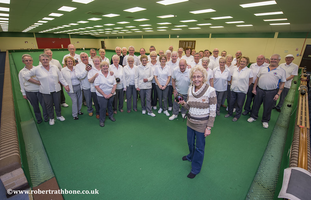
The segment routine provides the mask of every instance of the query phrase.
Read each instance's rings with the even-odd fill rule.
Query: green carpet
[[[156,118],[141,114],[140,102],[138,102],[138,112],[115,114],[116,122],[112,122],[108,119],[104,128],[99,127],[99,121],[94,117],[88,117],[85,105],[82,109],[83,114],[77,122],[71,118],[71,107],[62,109],[62,114],[67,120],[63,122],[56,121],[55,125],[51,126],[47,123],[38,124],[39,131],[58,182],[61,189],[74,190],[89,190],[98,189],[101,195],[64,195],[65,200],[94,199],[200,199],[222,200],[226,199],[235,200],[245,199],[246,195],[255,175],[279,113],[273,109],[269,128],[265,130],[260,122],[262,111],[261,109],[258,122],[249,123],[246,121],[249,116],[243,116],[236,122],[231,122],[232,118],[224,118],[226,111],[222,107],[221,115],[216,118],[212,134],[206,138],[206,144],[204,161],[201,173],[195,179],[191,180],[186,177],[191,169],[191,162],[181,160],[182,156],[188,154],[188,149],[186,135],[186,121],[182,121],[181,117],[173,121],[169,121],[165,115],[156,113]],[[22,53],[13,53],[15,63],[20,70],[23,66],[20,61]],[[60,60],[66,52],[54,52],[54,57]],[[66,93],[66,102],[71,105],[71,101]],[[35,52],[32,57],[38,57],[39,53]],[[107,57],[111,58],[111,54],[107,52]],[[126,102],[123,107],[126,109]]]

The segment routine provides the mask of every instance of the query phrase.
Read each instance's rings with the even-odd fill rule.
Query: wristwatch
[[[208,127],[206,129],[210,130],[212,129]]]

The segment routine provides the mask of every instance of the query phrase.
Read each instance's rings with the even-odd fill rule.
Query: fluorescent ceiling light
[[[57,10],[63,11],[70,12],[76,9],[76,7],[63,6]]]
[[[200,24],[196,24],[199,26],[200,26],[213,25],[210,23],[204,23]]]
[[[79,30],[85,30],[87,28],[79,28]]]
[[[0,21],[0,23],[10,23],[7,21]],[[32,26],[34,26],[33,24]]]
[[[105,28],[105,30],[112,30],[112,28]]]
[[[94,21],[98,21],[103,19],[101,18],[90,18],[87,20]]]
[[[127,31],[126,33],[133,33],[131,31]]]
[[[97,31],[104,31],[104,29],[97,29]]]
[[[124,21],[120,21],[122,22],[117,22],[117,24],[126,24],[131,22]]]
[[[143,32],[141,31],[134,31],[137,32]]]
[[[78,23],[70,23],[69,25],[75,26],[73,25],[78,25]]]
[[[113,17],[120,16],[119,14],[115,14],[109,13],[111,14],[102,15],[105,17],[111,17],[109,18]]]
[[[44,25],[41,23],[33,23],[36,25]]]
[[[159,29],[156,31],[167,31],[164,29]]]
[[[159,18],[170,18],[175,16],[173,15],[164,15],[160,16],[156,16]]]
[[[9,18],[0,18],[0,20],[7,20],[8,22]]]
[[[153,32],[153,30],[147,30],[144,32]]]
[[[7,17],[9,17],[9,14],[5,13],[0,13],[0,16]]]
[[[142,24],[138,26],[143,26],[143,27],[147,26],[151,26],[151,24]]]
[[[210,28],[224,28],[224,26],[210,26]]]
[[[99,27],[104,27],[101,25],[95,25],[94,27],[98,28]]]
[[[64,14],[56,13],[50,13],[49,16],[58,17],[62,16]]]
[[[124,11],[133,13],[136,12],[146,10],[145,8],[137,7],[132,7],[134,8],[126,9]]]
[[[116,24],[107,23],[109,24],[103,24],[106,26],[112,26]]]
[[[76,23],[88,23],[88,21],[79,21]]]
[[[175,25],[175,27],[187,27],[189,25]]]
[[[197,20],[192,19],[190,20],[181,20],[180,22],[186,23],[191,22],[196,22]]]
[[[221,19],[225,19],[234,18],[232,16],[225,16],[221,17],[213,17],[210,19],[217,20]]]
[[[165,29],[169,27],[164,26],[162,27],[156,27],[159,29]]]
[[[138,29],[132,29],[130,30],[136,31],[140,30]]]
[[[204,10],[190,11],[190,13],[195,14],[207,13],[211,12],[215,12],[217,10],[209,9],[202,9]]]
[[[161,1],[155,2],[163,5],[169,5],[179,3],[186,2],[189,0],[163,0]]]
[[[253,14],[256,16],[260,16],[273,15],[283,14],[283,12],[281,11],[277,11],[279,12],[271,12],[263,13],[259,13]]]
[[[95,0],[72,0],[72,2],[80,3],[87,4]]]
[[[290,23],[270,23],[270,25],[290,25]]]
[[[272,1],[267,1],[252,3],[245,4],[241,4],[239,5],[243,8],[256,7],[261,6],[272,5],[277,4],[274,0]]]
[[[123,32],[117,32],[120,33],[125,33]]]
[[[137,26],[125,26],[125,28],[135,28]]]
[[[242,25],[235,25],[238,27],[249,27],[254,25],[251,24],[246,24]]]
[[[150,27],[146,27],[148,28],[144,28],[142,29],[148,30],[149,29],[153,29]]]
[[[187,29],[202,29],[199,27],[190,27]]]
[[[87,29],[92,29],[94,27],[84,27]]]
[[[10,8],[2,7],[0,7],[0,11],[2,11],[9,12],[10,10]]]
[[[265,19],[262,21],[286,21],[288,19],[286,18],[282,18],[278,19]]]
[[[146,21],[150,20],[145,18],[142,18],[138,19],[133,20],[135,21]]]
[[[45,17],[41,19],[45,20],[54,20],[54,18],[47,17]]]
[[[123,27],[114,27],[114,29],[123,29]]]
[[[175,30],[175,31],[179,30],[183,30],[180,28],[175,28],[170,30]]]
[[[10,0],[0,0],[0,3],[6,4],[10,4]]]
[[[38,22],[41,23],[47,23],[48,21],[39,20]]]
[[[227,24],[231,24],[242,23],[246,23],[243,21],[231,21],[229,22],[224,22]]]
[[[169,22],[163,22],[159,23],[156,24],[160,25],[168,25],[172,23]]]

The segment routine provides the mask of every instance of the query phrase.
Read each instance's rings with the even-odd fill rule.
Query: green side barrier
[[[290,89],[282,107],[282,111],[279,116],[271,136],[263,157],[260,164],[256,174],[248,192],[246,198],[251,200],[256,199],[266,199],[264,200],[274,199],[276,193],[280,191],[276,189],[280,172],[280,169],[283,173],[281,166],[282,156],[288,156],[287,153],[288,149],[284,149],[289,145],[286,142],[286,140],[293,137],[293,132],[286,133],[294,127],[289,127],[291,121],[294,117],[296,111],[297,101],[296,95],[298,86],[300,82],[297,75],[294,79]],[[287,166],[285,160],[282,166],[283,167]],[[291,104],[291,107],[287,107],[287,104]],[[297,84],[294,84],[294,81],[297,81]],[[283,151],[285,155],[282,155]]]

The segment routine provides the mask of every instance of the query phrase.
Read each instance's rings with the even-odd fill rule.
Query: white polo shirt
[[[153,77],[154,79],[153,72],[154,72],[151,66],[147,64],[146,66],[141,65],[137,67],[137,70],[135,70],[135,88],[144,89],[151,89],[152,87],[152,83]],[[143,79],[148,79],[148,81],[146,82],[143,81]]]
[[[288,65],[285,63],[283,63],[278,66],[282,68],[285,70],[286,74],[286,78],[287,78],[292,75],[297,76],[298,74],[298,65],[297,65],[293,63],[291,63]],[[289,89],[291,87],[291,83],[293,79],[292,79],[290,80],[289,80],[285,82],[285,86],[284,87]]]
[[[116,90],[117,89],[123,89],[127,87],[125,86],[124,85],[124,79],[123,68],[120,64],[118,67],[118,69],[114,64],[110,65],[109,70],[109,71],[113,71],[114,73],[114,77],[116,78],[120,78],[120,82],[118,83],[117,84]]]
[[[76,60],[78,60],[78,64],[79,63],[81,62],[80,55],[79,54],[75,54],[73,58]],[[69,54],[68,54],[64,56],[62,62],[63,66],[65,64],[64,59],[68,56],[69,56],[73,57]]]
[[[213,69],[217,68],[217,64],[216,66],[214,61],[210,59],[210,61],[208,65],[208,68],[212,70],[215,70]],[[218,65],[219,67],[219,64]]]
[[[212,54],[209,58],[211,62],[212,60],[214,63],[214,68],[219,67],[219,60],[221,57],[222,56],[214,57]]]
[[[202,63],[200,59],[198,63],[197,64],[194,60],[190,63],[188,63],[192,66],[190,67],[195,67],[197,65],[201,65],[202,67]]]
[[[253,78],[253,74],[252,70],[246,67],[245,67],[241,70],[238,69],[240,68],[236,68],[233,72],[232,78],[231,91],[239,93],[242,93],[247,94],[249,86],[249,79],[252,78]]]
[[[208,80],[207,81],[210,86],[210,79],[214,78],[213,70],[212,70],[208,68],[207,69],[208,76],[207,77]]]
[[[98,77],[97,77],[94,82],[94,86],[99,86],[100,89],[107,95],[111,94],[113,88],[116,83],[115,77],[110,75],[109,71],[107,77],[104,76],[100,70]],[[96,92],[97,96],[103,97],[102,93],[101,95],[96,89]]]
[[[148,58],[149,63],[151,60],[150,55],[147,56]],[[159,62],[159,56],[157,55],[156,61]]]
[[[187,67],[184,72],[181,72],[179,67],[178,67],[173,70],[172,79],[176,80],[175,81],[175,86],[178,93],[181,94],[186,95],[188,91],[190,84],[190,71]]]
[[[96,73],[100,74],[99,73],[101,72],[100,68],[98,71],[96,68],[97,67],[92,67],[92,68],[88,73],[87,79],[88,78],[89,79],[93,78]],[[91,84],[91,92],[96,92],[96,89],[94,85],[95,80],[99,77],[97,76],[94,81],[94,82],[89,84]]]
[[[24,74],[30,71],[31,70],[29,70],[25,67],[21,70],[20,71],[18,77],[19,77],[19,81],[22,94],[22,95],[26,95],[26,91],[29,92],[38,92],[40,86],[36,84],[30,82],[24,78]],[[36,80],[38,80],[39,79],[35,76],[30,77]],[[33,67],[34,69],[34,66]]]
[[[185,54],[184,57],[183,55],[181,59],[185,59],[188,65],[195,60],[194,59],[194,58],[191,54],[188,58]]]
[[[140,62],[137,56],[136,55],[132,56],[134,57],[134,65],[138,66],[139,64],[140,66]],[[129,56],[128,54],[127,56],[125,56],[123,60],[123,64],[121,65],[125,66],[128,65],[127,60]]]
[[[100,62],[106,61],[109,65],[110,63],[110,62],[109,58],[105,57],[104,59],[102,58],[101,57],[102,61]]]
[[[173,61],[171,59],[168,63],[167,61],[167,64],[169,67],[171,71],[171,73],[172,75],[174,70],[177,66],[179,69],[179,62],[177,59],[175,63],[171,62]],[[172,85],[172,80],[171,78],[169,85]]]
[[[91,85],[89,81],[88,80],[88,71],[84,68],[86,68],[86,65],[84,63],[80,62],[77,66],[76,64],[76,75],[80,81],[82,86],[83,91],[84,90],[87,90],[91,88]],[[92,68],[94,67],[93,65]],[[90,62],[89,64],[91,64]]]
[[[155,65],[154,63],[154,65],[150,62],[146,64],[148,65],[152,68],[153,72],[154,75],[155,70],[158,65],[160,65],[160,62],[157,61]],[[155,83],[156,84],[155,80],[153,77],[152,83]]]
[[[227,91],[227,86],[229,80],[230,82],[231,77],[229,69],[225,68],[223,72],[221,72],[220,67],[218,67],[213,70],[214,80],[214,87],[218,93],[219,92]]]
[[[165,65],[163,69],[161,66],[162,65],[158,65],[155,69],[154,76],[157,76],[158,81],[162,86],[166,85],[167,80],[170,75],[171,77],[171,70],[169,66],[167,65]]]
[[[133,68],[129,67],[129,65],[128,65],[126,66],[125,66],[123,70],[124,76],[124,84],[127,88],[130,85],[135,85],[135,70],[137,70],[137,66],[133,65]]]
[[[286,73],[284,69],[280,67],[275,68],[274,70],[270,70],[270,68],[268,67],[262,67],[259,71],[257,75],[258,81],[258,87],[264,90],[273,90],[279,88],[279,82],[286,82]]]
[[[49,63],[50,65],[54,65],[55,66],[61,71],[62,70],[62,66],[58,60],[52,58],[52,59]],[[39,60],[39,65],[43,65],[42,64]]]
[[[251,69],[253,73],[253,78],[254,76],[253,80],[253,84],[255,82],[257,75],[259,71],[262,67],[267,67],[270,65],[266,63],[263,63],[263,64],[259,66],[257,63],[253,63],[252,65],[251,63],[250,69]]]

